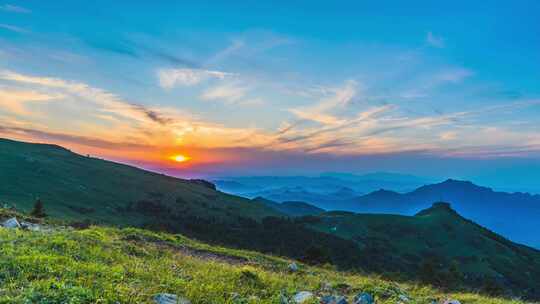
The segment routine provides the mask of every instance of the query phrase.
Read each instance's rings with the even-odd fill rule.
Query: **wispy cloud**
[[[232,104],[239,103],[243,100],[246,95],[248,91],[247,87],[238,83],[227,83],[208,88],[208,89],[201,94],[201,99],[206,100],[213,100],[222,102],[228,104]]]
[[[196,85],[206,80],[214,78],[215,79],[223,79],[227,77],[234,76],[234,74],[220,71],[205,70],[199,69],[193,69],[185,68],[183,69],[160,69],[157,71],[157,75],[159,83],[162,88],[170,89],[176,86],[191,86]]]
[[[26,103],[33,102],[39,102],[55,100],[59,99],[63,97],[62,95],[56,95],[46,94],[34,91],[18,90],[9,90],[0,88],[0,105],[2,105],[2,109],[0,111],[8,111],[14,114],[21,115],[31,115],[31,112],[27,108]]]
[[[114,41],[95,39],[85,40],[86,44],[95,49],[107,52],[138,59],[144,58],[158,60],[176,67],[186,67],[196,69],[201,68],[201,64],[195,60],[180,55],[176,52],[173,52],[163,47],[157,46],[149,42],[136,42],[125,39],[114,40]]]
[[[18,33],[25,34],[23,33],[28,33],[29,31],[23,28],[17,26],[6,24],[1,24],[0,22],[0,29],[3,29]]]
[[[232,102],[236,101],[244,97],[247,91],[247,88],[236,84],[225,84],[213,87],[212,87],[205,91],[201,96],[202,99],[209,100],[222,100]]]
[[[332,95],[324,98],[312,106],[288,109],[289,111],[301,119],[309,120],[323,124],[338,124],[341,120],[336,115],[332,114],[332,111],[347,106],[353,99],[356,96],[358,83],[354,80],[350,80],[345,83],[343,87],[328,90],[332,92]]]
[[[31,10],[19,6],[8,4],[4,4],[6,5],[0,5],[0,10],[8,12],[19,13],[31,13]]]
[[[426,36],[426,43],[429,45],[433,47],[440,48],[444,48],[445,46],[445,40],[444,38],[440,36],[436,36],[433,32],[429,31]]]

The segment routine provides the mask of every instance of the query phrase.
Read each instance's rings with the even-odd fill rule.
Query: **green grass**
[[[288,260],[252,252],[211,246],[181,236],[129,228],[122,229],[99,227],[76,231],[64,229],[48,233],[4,229],[0,228],[0,303],[152,303],[152,297],[159,292],[167,292],[185,296],[195,303],[279,303],[281,293],[291,295],[298,291],[307,290],[323,295],[322,287],[328,284],[335,286],[346,284],[351,287],[345,294],[351,296],[360,291],[366,291],[375,295],[379,303],[396,303],[399,292],[405,292],[414,300],[410,303],[427,303],[434,298],[452,297],[471,304],[522,303],[518,301],[490,298],[474,294],[445,294],[429,287],[412,284],[399,284],[373,277],[338,272],[329,268],[310,267],[302,265],[299,273],[291,273],[287,271]],[[213,253],[222,259],[213,260],[204,255],[189,255],[187,251]]]

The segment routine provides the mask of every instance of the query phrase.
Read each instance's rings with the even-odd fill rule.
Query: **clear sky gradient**
[[[250,174],[314,174],[328,170],[356,172],[383,170],[444,177],[495,177],[501,183],[540,178],[540,2],[536,1],[295,1],[176,1],[0,1],[0,137],[61,144],[78,152],[121,161],[182,176]],[[190,157],[180,164],[169,157],[180,154]]]

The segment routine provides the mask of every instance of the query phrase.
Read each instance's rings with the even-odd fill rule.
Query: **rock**
[[[375,303],[374,299],[370,294],[363,292],[354,297],[353,302],[353,304],[373,304]]]
[[[306,302],[314,297],[313,293],[312,293],[308,291],[300,291],[302,292],[298,292],[293,298],[294,303],[300,304]]]
[[[341,296],[333,296],[327,295],[329,296],[323,296],[320,301],[321,304],[348,304],[348,303],[345,297]]]
[[[7,220],[3,223],[3,226],[6,228],[14,229],[15,228],[21,228],[21,226],[17,219],[14,217]]]
[[[325,282],[321,284],[321,286],[320,290],[323,292],[330,293],[332,290],[332,285],[330,283],[326,282]]]
[[[446,300],[442,303],[445,304],[462,304],[457,300]]]
[[[398,300],[401,302],[399,303],[406,303],[410,301],[409,297],[403,294],[401,294],[398,296]]]
[[[161,294],[157,294],[154,298],[154,302],[157,304],[191,304],[191,302],[190,301],[186,299],[173,294],[163,293],[159,293]]]
[[[289,304],[290,302],[287,296],[282,293],[280,295],[280,304]]]
[[[34,231],[41,231],[42,229],[41,225],[27,222],[21,222],[20,225],[22,228],[27,230]]]
[[[288,269],[292,272],[296,272],[300,269],[299,268],[297,264],[293,262],[294,263],[292,263],[288,265]]]

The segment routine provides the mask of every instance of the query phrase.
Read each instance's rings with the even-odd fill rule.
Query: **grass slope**
[[[98,222],[119,225],[135,225],[154,224],[156,218],[160,218],[160,222],[174,226],[179,217],[193,217],[214,218],[220,221],[236,221],[238,216],[258,219],[271,215],[281,215],[270,207],[243,198],[223,193],[211,188],[211,184],[174,178],[138,169],[133,167],[99,159],[81,156],[59,146],[18,142],[0,138],[0,202],[9,202],[21,210],[29,210],[37,197],[43,201],[49,214],[57,218],[82,220],[87,219]]]
[[[471,293],[458,293],[446,294],[432,288],[416,284],[399,284],[374,277],[337,272],[329,268],[310,267],[302,265],[297,273],[287,272],[287,266],[290,261],[249,251],[235,250],[212,246],[192,240],[182,236],[130,228],[121,229],[98,227],[82,230],[57,229],[50,232],[35,232],[0,228],[0,303],[10,304],[37,303],[68,303],[72,304],[109,303],[153,303],[152,298],[157,293],[167,292],[185,296],[195,304],[248,303],[280,303],[280,294],[290,295],[302,290],[308,290],[320,295],[334,292],[352,297],[356,292],[365,291],[372,293],[380,304],[396,304],[399,294],[405,293],[413,300],[409,303],[431,303],[432,299],[454,298],[470,304],[520,304],[525,302],[486,297]],[[0,219],[14,213],[0,209]],[[327,285],[333,286],[333,291],[325,291]]]
[[[436,203],[432,207],[412,216],[369,214],[356,214],[345,212],[330,212],[322,215],[312,221],[312,227],[321,231],[354,241],[360,246],[362,253],[372,270],[407,273],[435,284],[447,285],[453,280],[467,282],[467,285],[481,287],[486,284],[493,284],[488,288],[508,288],[516,294],[527,295],[533,298],[539,298],[538,279],[540,275],[540,251],[514,243],[460,216],[445,203]]]

